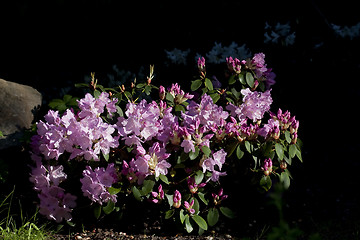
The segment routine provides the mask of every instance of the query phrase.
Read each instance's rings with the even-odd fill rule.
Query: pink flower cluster
[[[273,101],[271,95],[270,90],[265,91],[264,93],[255,91],[251,91],[249,88],[240,90],[243,97],[243,102],[240,106],[236,106],[231,103],[225,108],[231,111],[231,115],[235,117],[236,116],[241,120],[248,118],[255,122],[262,119],[264,115],[264,113],[270,110],[270,106]]]
[[[34,183],[34,189],[39,192],[38,196],[40,200],[40,205],[39,203],[40,210],[39,212],[44,215],[49,219],[55,220],[56,222],[60,222],[64,219],[69,222],[72,218],[71,214],[72,210],[76,205],[76,196],[69,193],[65,193],[65,190],[58,185],[64,181],[67,177],[63,170],[64,170],[62,165],[56,166],[51,166],[45,167],[41,162],[41,158],[33,154],[32,157],[36,164],[36,168],[33,168],[31,176],[30,181]]]
[[[112,135],[115,131],[115,127],[103,121],[100,116],[106,109],[109,114],[115,113],[117,99],[109,99],[108,93],[103,92],[98,98],[94,98],[91,94],[86,94],[84,99],[78,100],[80,111],[76,116],[73,111],[68,109],[61,117],[58,111],[54,111],[50,110],[45,116],[45,122],[41,121],[37,124],[37,135],[33,135],[31,144],[33,151],[32,158],[35,162],[36,167],[32,171],[30,181],[34,183],[34,189],[39,192],[40,206],[40,213],[55,221],[60,222],[64,219],[68,221],[71,220],[71,209],[76,206],[76,197],[68,193],[59,186],[63,181],[67,179],[67,175],[63,172],[63,166],[51,166],[42,164],[42,157],[48,161],[52,159],[58,160],[60,156],[66,152],[70,154],[69,160],[78,157],[82,157],[87,160],[99,161],[99,153],[106,155],[110,153],[110,148],[116,148],[119,144],[117,136]],[[94,187],[90,192],[83,192],[86,194],[97,195],[98,188]]]
[[[256,80],[255,81],[255,86],[259,85],[259,81],[263,81],[265,83],[266,89],[270,89],[272,85],[276,84],[274,80],[276,76],[275,73],[273,73],[271,68],[267,68],[267,64],[265,62],[265,54],[263,53],[256,53],[252,59],[239,61],[241,60],[236,58],[234,59],[231,57],[226,58],[227,65],[230,72],[234,72],[236,74],[240,74],[243,68],[246,69],[250,69],[254,71],[255,73]]]
[[[112,195],[106,190],[118,181],[117,172],[115,168],[113,162],[107,166],[106,169],[97,167],[94,171],[89,165],[83,172],[83,178],[79,180],[82,182],[82,187],[81,189],[84,195],[94,202],[98,202],[100,205],[109,201],[110,200],[115,203],[117,202],[117,195]]]
[[[74,159],[75,157],[82,156],[87,160],[93,160],[98,161],[100,152],[106,155],[110,153],[110,148],[114,148],[118,146],[118,138],[111,135],[115,132],[115,127],[105,122],[100,116],[105,107],[110,114],[116,111],[115,103],[117,102],[117,99],[110,100],[108,93],[103,92],[97,100],[90,94],[86,94],[84,99],[79,100],[80,112],[76,115],[69,108],[60,118],[58,111],[52,111],[51,109],[45,117],[46,122],[40,121],[37,125],[37,134],[33,138],[33,149],[36,149],[35,153],[43,155],[48,160],[53,159],[57,159],[65,152],[71,153],[69,159]]]

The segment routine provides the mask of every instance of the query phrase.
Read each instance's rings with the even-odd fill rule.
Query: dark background
[[[208,52],[216,41],[226,46],[233,41],[247,46],[253,53],[264,52],[268,64],[278,76],[272,92],[274,100],[273,112],[279,107],[290,110],[300,121],[300,137],[304,143],[303,155],[304,163],[293,170],[294,180],[287,194],[289,219],[302,222],[303,228],[310,231],[326,231],[338,227],[340,231],[348,231],[350,236],[360,228],[358,191],[360,163],[358,150],[360,146],[358,138],[359,82],[360,63],[359,58],[359,37],[352,40],[340,38],[334,34],[329,24],[353,26],[360,21],[357,4],[351,1],[330,1],[325,4],[319,1],[223,1],[211,2],[193,1],[189,2],[173,1],[160,2],[118,1],[113,0],[95,1],[24,1],[2,1],[0,8],[0,78],[33,86],[45,95],[49,87],[61,87],[67,82],[79,83],[91,72],[107,72],[114,63],[124,69],[132,70],[155,63],[155,71],[159,68],[158,84],[168,84],[174,79],[184,83],[193,79],[177,79],[177,73],[172,73],[162,64],[166,58],[164,49],[170,50],[174,48]],[[264,44],[264,27],[266,23],[290,22],[296,32],[295,45],[287,47],[279,45]],[[161,76],[160,69],[166,73]]]

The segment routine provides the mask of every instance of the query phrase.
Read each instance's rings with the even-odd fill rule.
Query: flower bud
[[[160,86],[159,89],[159,96],[160,100],[164,100],[165,98],[165,88],[162,86]]]
[[[200,72],[204,72],[205,70],[205,58],[203,57],[199,57],[197,62],[198,68]]]
[[[287,163],[284,161],[283,160],[280,164],[280,168],[283,170],[285,170],[287,167]]]
[[[178,208],[181,206],[181,195],[179,191],[177,190],[175,190],[173,197],[173,207]]]

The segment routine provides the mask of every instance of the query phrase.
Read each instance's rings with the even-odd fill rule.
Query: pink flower
[[[254,93],[249,88],[241,90],[243,97],[243,102],[240,106],[236,106],[230,103],[226,108],[226,109],[231,111],[231,116],[237,116],[241,120],[248,118],[255,122],[262,119],[265,112],[269,111],[271,105],[273,100],[272,100],[270,90],[268,90],[263,93],[254,91]]]
[[[226,58],[227,65],[229,70],[236,73],[236,74],[240,74],[241,72],[241,63],[242,63],[239,59],[235,58],[234,60],[231,56],[228,58]]]
[[[81,189],[84,195],[94,202],[98,202],[100,205],[104,202],[108,202],[110,200],[116,203],[117,199],[117,195],[111,195],[107,190],[108,187],[117,182],[117,177],[116,170],[113,164],[109,164],[106,169],[102,168],[97,168],[93,171],[91,167],[87,166],[83,173],[84,178],[80,179],[82,185]]]
[[[168,167],[169,169],[172,165],[165,160],[171,155],[168,153],[166,153],[166,149],[163,147],[161,147],[159,142],[155,142],[151,148],[150,146],[148,153],[146,153],[144,149],[142,147],[138,147],[138,153],[139,153],[135,161],[135,165],[137,169],[137,171],[145,176],[154,174],[156,178],[161,174],[166,175],[168,172]]]
[[[190,214],[195,214],[195,209],[193,209],[194,201],[194,199],[191,199],[193,200],[189,203],[186,201],[184,201],[184,205],[186,209],[187,209]]]

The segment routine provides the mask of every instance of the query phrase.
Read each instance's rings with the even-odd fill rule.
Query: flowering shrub
[[[77,100],[77,108],[66,109],[62,112],[51,110],[46,114],[44,120],[37,123],[37,134],[33,136],[31,144],[34,163],[30,179],[38,193],[40,204],[40,213],[57,222],[72,220],[72,212],[76,210],[77,200],[86,197],[93,207],[96,219],[103,213],[107,214],[120,210],[121,199],[134,198],[139,201],[146,201],[160,206],[165,219],[174,219],[181,222],[187,232],[192,232],[197,225],[200,232],[212,227],[219,221],[220,215],[233,219],[236,215],[227,205],[227,199],[231,197],[231,192],[225,193],[221,183],[224,176],[235,178],[236,164],[241,159],[250,159],[252,163],[248,167],[258,186],[267,191],[271,188],[273,181],[280,181],[287,189],[290,184],[290,174],[287,168],[295,157],[301,160],[301,152],[297,134],[299,123],[288,111],[284,112],[280,109],[275,113],[270,112],[272,101],[271,88],[274,84],[275,75],[265,63],[265,55],[259,52],[252,59],[242,60],[228,56],[226,74],[229,86],[223,88],[206,77],[205,58],[198,58],[199,79],[191,81],[191,93],[186,92],[176,83],[166,88],[162,86],[156,87],[151,83],[154,77],[152,65],[146,82],[131,85],[127,90],[123,85],[116,89],[109,89],[97,84],[93,74],[90,86],[94,94],[87,93],[84,98]],[[153,90],[157,91],[159,100],[148,100],[152,95]],[[71,184],[77,187],[66,189]]]

